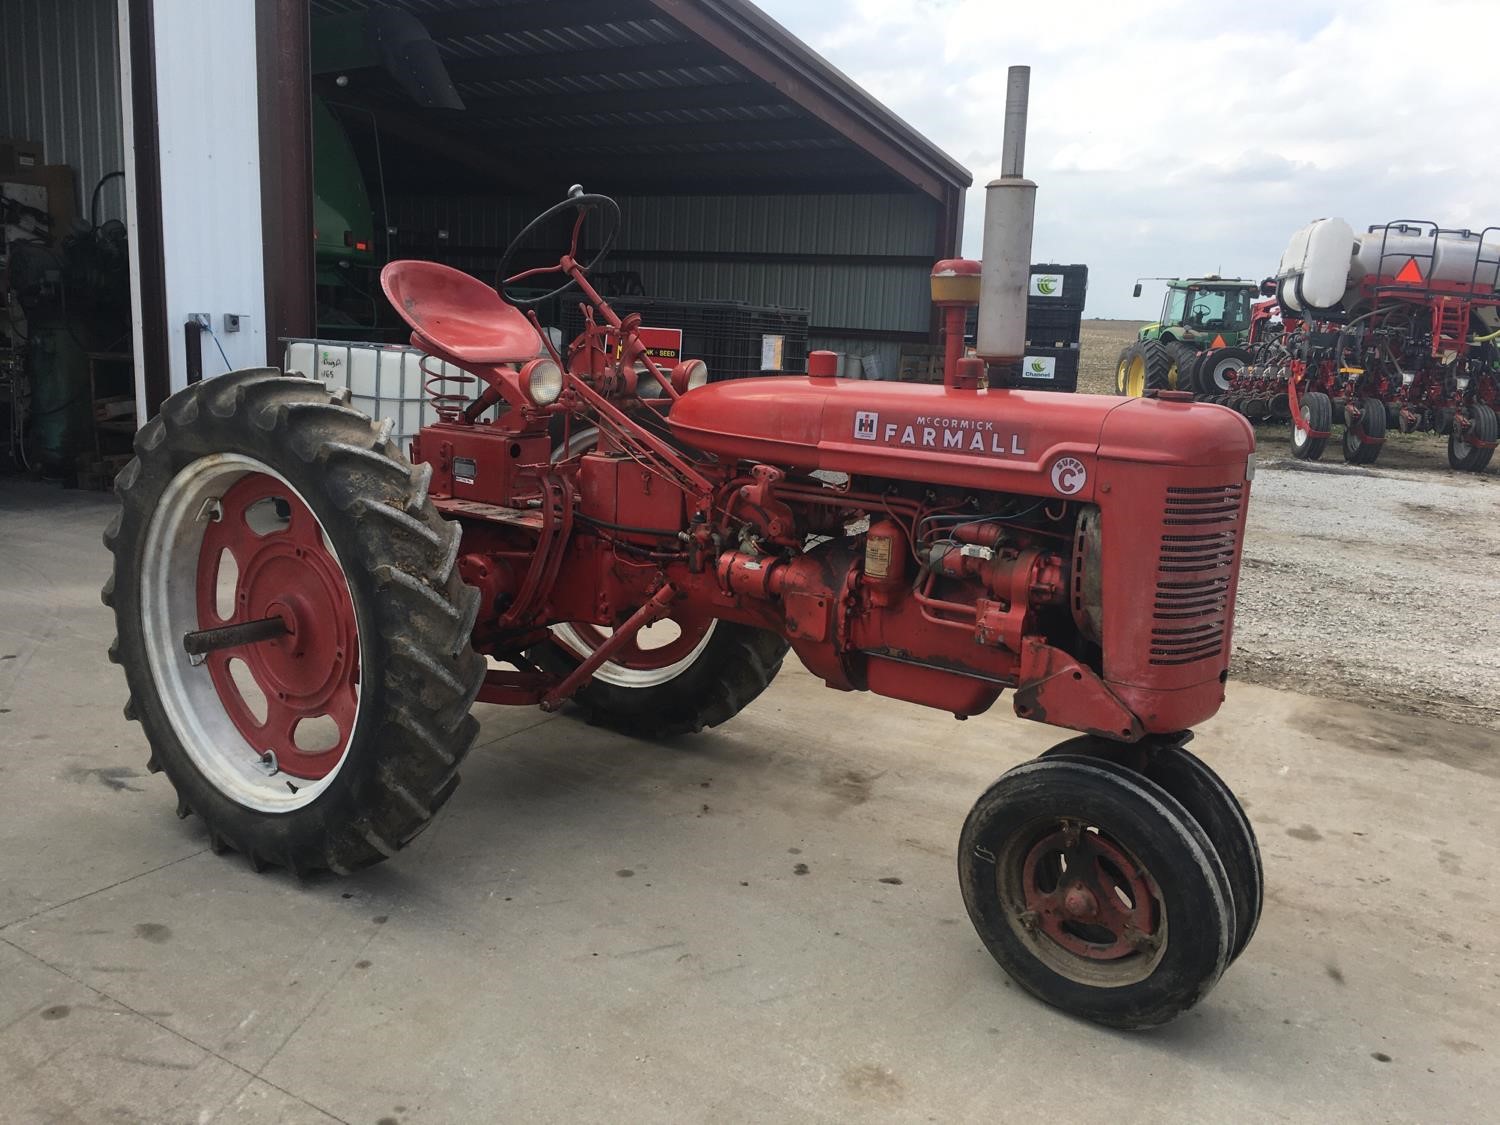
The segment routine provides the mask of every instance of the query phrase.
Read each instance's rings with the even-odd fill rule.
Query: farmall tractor
[[[1223,700],[1254,441],[1235,413],[1168,394],[1145,400],[984,389],[985,364],[952,341],[944,386],[838,381],[829,352],[812,356],[808,374],[708,383],[701,361],[657,367],[633,317],[619,318],[589,283],[620,221],[614,201],[578,191],[538,219],[573,218],[571,247],[550,268],[517,271],[497,290],[440,264],[406,261],[386,267],[384,289],[421,348],[469,373],[469,385],[432,380],[442,419],[420,431],[408,458],[389,431],[316,382],[267,369],[236,372],[179,391],[137,435],[136,458],[117,478],[122,510],[104,536],[116,564],[104,594],[120,630],[111,652],[130,684],[126,715],[144,725],[151,761],[176,787],[179,815],[198,814],[215,851],[240,851],[253,865],[347,874],[392,856],[425,829],[452,794],[477,727],[474,703],[561,709],[633,737],[665,741],[729,721],[767,688],[790,650],[833,689],[872,692],[971,719],[1010,690],[1017,715],[1077,732],[1044,756],[1008,771],[972,807],[957,845],[961,893],[983,942],[1015,980],[1045,1001],[1112,1027],[1163,1023],[1204,996],[1253,934],[1263,897],[1256,838],[1232,793],[1184,744]],[[983,285],[1010,298],[981,304],[981,349],[1002,365],[1023,354],[1029,212],[1017,247],[987,239],[986,261],[940,263],[934,292],[959,328]],[[513,287],[550,271],[579,292],[589,317],[582,334],[556,352]],[[1013,175],[991,186],[1002,219],[1030,206],[1034,185]]]

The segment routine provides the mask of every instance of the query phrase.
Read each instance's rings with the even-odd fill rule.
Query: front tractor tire
[[[1106,1026],[1132,1030],[1163,1024],[1201,1000],[1218,981],[1231,956],[1237,923],[1224,865],[1202,828],[1175,798],[1150,779],[1097,762],[1062,755],[1033,760],[1007,772],[976,802],[961,831],[958,862],[961,889],[972,922],[992,956],[1017,983],[1047,1004]]]
[[[469,709],[484,675],[484,663],[468,645],[479,597],[457,577],[458,527],[441,519],[426,494],[431,469],[409,464],[383,428],[316,382],[265,369],[228,373],[174,394],[135,438],[135,458],[116,478],[121,509],[104,535],[115,566],[101,596],[114,612],[118,634],[109,656],[123,667],[130,693],[125,716],[141,723],[150,747],[149,770],[164,772],[178,793],[178,815],[199,814],[215,851],[238,850],[257,868],[278,864],[300,875],[322,869],[346,874],[391,856],[423,830],[456,788],[458,767],[478,731]],[[279,622],[280,634],[193,656],[185,652],[185,635],[258,621]]]
[[[1224,866],[1236,918],[1229,959],[1231,964],[1247,947],[1258,925],[1264,902],[1264,876],[1259,845],[1248,816],[1226,783],[1206,763],[1178,744],[1129,746],[1088,735],[1072,738],[1048,750],[1044,757],[1081,757],[1117,772],[1126,771],[1145,777],[1176,799],[1200,827]]]

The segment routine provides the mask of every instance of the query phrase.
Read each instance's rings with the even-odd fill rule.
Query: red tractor
[[[128,717],[142,722],[156,770],[177,788],[179,815],[200,815],[215,851],[238,850],[254,865],[350,873],[393,855],[424,830],[451,795],[477,727],[473,703],[573,708],[588,721],[644,739],[671,739],[728,721],[769,686],[789,649],[833,689],[875,692],[967,718],[983,714],[1009,688],[1017,715],[1080,733],[1001,777],[968,814],[957,850],[962,894],[982,940],[1017,982],[1050,1003],[1113,1027],[1159,1024],[1201,999],[1250,939],[1261,907],[1261,870],[1253,831],[1229,789],[1184,743],[1222,704],[1253,454],[1251,428],[1233,412],[1170,392],[1144,400],[983,389],[984,363],[951,349],[944,386],[838,381],[830,353],[813,355],[808,374],[708,383],[700,360],[658,367],[634,317],[619,318],[588,281],[619,228],[615,202],[579,192],[541,215],[506,252],[501,275],[546,220],[569,218],[573,243],[554,265],[510,275],[500,289],[438,264],[406,261],[386,267],[384,289],[424,351],[469,373],[467,385],[434,377],[430,390],[442,413],[403,453],[389,431],[316,382],[270,370],[237,371],[178,392],[136,436],[136,458],[117,478],[122,510],[104,536],[115,570],[103,593],[120,631],[111,653],[129,681]],[[513,287],[551,272],[585,301],[585,331],[554,351],[535,314]],[[976,263],[938,271],[944,304],[979,299]],[[599,250],[580,260],[586,222]]]

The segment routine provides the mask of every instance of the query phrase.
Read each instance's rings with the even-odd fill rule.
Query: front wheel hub
[[[1115,962],[1140,953],[1143,935],[1150,936],[1162,927],[1158,897],[1145,872],[1127,852],[1095,829],[1081,829],[1074,823],[1064,823],[1036,840],[1026,855],[1021,876],[1025,911],[1036,918],[1035,930],[1069,954],[1095,962]]]

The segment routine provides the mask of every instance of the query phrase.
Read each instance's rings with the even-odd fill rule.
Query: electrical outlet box
[[[226,333],[240,332],[241,328],[242,314],[225,313],[223,316],[223,326]]]

